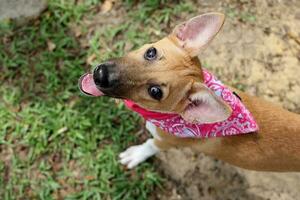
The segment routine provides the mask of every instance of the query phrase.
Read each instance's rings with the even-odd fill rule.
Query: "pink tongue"
[[[85,74],[81,79],[80,86],[81,90],[86,93],[94,96],[100,96],[104,95],[96,86],[93,79],[93,75],[91,74]]]

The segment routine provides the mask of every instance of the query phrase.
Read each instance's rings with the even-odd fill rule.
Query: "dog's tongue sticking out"
[[[96,96],[100,96],[105,95],[97,88],[93,79],[93,75],[91,74],[85,74],[80,78],[79,82],[79,86],[82,92],[83,92],[89,95]]]

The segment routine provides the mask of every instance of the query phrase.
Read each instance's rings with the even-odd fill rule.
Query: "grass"
[[[90,39],[86,33],[88,28],[83,22],[85,18],[94,16],[101,2],[97,0],[75,1],[51,0],[46,11],[38,18],[23,26],[18,26],[12,21],[0,21],[0,94],[0,196],[5,199],[148,199],[152,191],[162,183],[162,179],[155,171],[150,162],[145,163],[134,170],[129,171],[124,169],[118,162],[118,154],[131,144],[138,143],[139,139],[134,134],[139,128],[140,120],[138,116],[126,110],[122,104],[116,106],[113,100],[106,98],[91,98],[81,95],[78,90],[77,83],[79,77],[92,66],[87,64],[87,59],[92,57],[90,64],[98,63],[110,57],[121,56],[126,48],[133,49],[145,43],[162,36],[158,30],[168,30],[170,19],[180,13],[192,11],[191,5],[184,3],[171,4],[164,1],[144,1],[138,4],[130,0],[122,2],[122,9],[127,10],[128,15],[121,17],[125,20],[117,25],[109,25],[99,30],[92,30]],[[77,37],[72,30],[74,25],[84,33]],[[86,47],[82,46],[80,39],[88,38]]]

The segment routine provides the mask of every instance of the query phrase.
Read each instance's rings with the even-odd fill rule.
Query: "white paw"
[[[140,145],[138,145],[130,147],[119,155],[120,159],[120,163],[127,166],[127,168],[131,169],[136,166],[140,163],[144,161],[148,158],[155,154],[159,151],[157,147],[155,145],[153,139],[148,139],[146,142]]]

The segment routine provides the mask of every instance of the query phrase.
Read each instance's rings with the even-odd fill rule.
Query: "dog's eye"
[[[163,94],[163,93],[160,87],[158,86],[151,86],[148,88],[148,92],[151,97],[157,100],[160,100],[162,98]]]
[[[151,47],[145,52],[144,57],[145,59],[150,61],[156,59],[157,55],[157,51],[156,48],[152,47]]]

